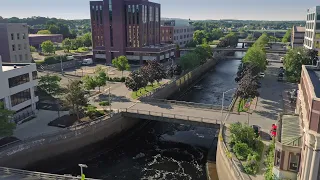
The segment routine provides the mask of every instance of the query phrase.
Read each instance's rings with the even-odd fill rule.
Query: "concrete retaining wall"
[[[71,61],[67,61],[62,63],[62,68],[65,70],[70,69],[81,66],[81,61],[77,60],[73,60]],[[57,63],[57,64],[46,65],[42,65],[38,70],[43,70],[54,71],[61,72],[61,63]]]
[[[85,131],[77,131],[75,136],[63,139],[63,138],[54,142],[47,142],[43,139],[43,143],[33,147],[29,149],[25,149],[19,152],[11,152],[6,154],[6,156],[1,158],[0,162],[0,166],[2,166],[21,169],[26,167],[39,161],[45,160],[65,153],[73,151],[86,146],[100,141],[106,139],[111,138],[120,133],[122,133],[133,127],[135,125],[142,121],[141,120],[132,118],[128,119],[121,116],[121,114],[118,114],[109,119],[107,123],[99,123],[94,125],[90,127]],[[40,138],[39,141],[42,141]]]
[[[199,80],[202,76],[216,65],[219,60],[217,59],[212,59],[210,60],[209,60],[204,64],[200,66],[181,77],[177,80],[167,85],[152,95],[152,98],[161,99],[166,99],[180,93],[184,92],[194,83]]]

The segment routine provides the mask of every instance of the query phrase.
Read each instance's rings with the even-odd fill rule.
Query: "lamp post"
[[[228,90],[224,92],[223,93],[222,101],[221,112],[221,123],[223,121],[223,117],[224,103],[225,94],[233,90],[237,89],[238,88],[233,88]]]
[[[78,164],[79,168],[80,166],[81,172],[81,177],[83,174],[83,168],[87,168],[89,167],[85,164]]]

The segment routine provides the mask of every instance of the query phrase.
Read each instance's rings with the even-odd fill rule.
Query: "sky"
[[[161,17],[173,18],[177,18],[197,20],[214,19],[214,20],[225,19],[254,20],[305,20],[307,9],[320,4],[319,0],[148,0],[161,4]],[[0,15],[6,18],[11,17],[27,17],[36,16],[53,17],[67,19],[89,19],[89,0],[0,0]]]

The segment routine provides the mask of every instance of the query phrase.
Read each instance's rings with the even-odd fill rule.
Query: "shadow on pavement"
[[[164,109],[173,109],[172,105],[171,104],[167,104],[163,103],[163,104],[158,103],[160,104],[156,103],[148,102],[143,102],[144,104],[148,104],[153,106],[157,106]],[[147,109],[149,111],[153,111],[148,109]]]
[[[117,96],[113,94],[110,94],[111,101],[114,102],[131,102],[131,100],[124,96]],[[107,101],[109,100],[109,95],[107,94],[99,94],[98,96],[94,98],[94,102]]]

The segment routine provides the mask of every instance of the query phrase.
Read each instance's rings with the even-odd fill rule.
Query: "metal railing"
[[[184,115],[167,113],[151,111],[134,109],[119,109],[118,112],[132,113],[137,114],[144,115],[161,117],[166,118],[180,119],[190,121],[206,123],[216,124],[220,124],[221,122],[220,120],[208,118],[192,116],[188,116]]]
[[[182,101],[172,100],[160,99],[150,98],[146,98],[145,97],[144,102],[161,103],[174,104],[174,105],[183,106],[191,107],[203,109],[208,109],[221,110],[221,105],[217,105],[201,103],[190,102]],[[224,110],[229,110],[229,106],[224,106]]]
[[[80,125],[72,127],[68,129],[62,130],[52,133],[43,134],[20,141],[6,145],[2,146],[1,149],[0,154],[0,158],[1,158],[12,155],[18,152],[33,148],[34,147],[41,145],[49,144],[57,141],[66,139],[78,136],[91,131],[98,127],[101,127],[107,123],[115,120],[115,118],[111,119],[112,118],[105,119],[105,116],[97,120],[89,123],[80,124]],[[122,117],[121,116],[120,114],[118,118]]]
[[[80,177],[76,177],[69,175],[60,175],[47,173],[30,171],[17,169],[10,168],[4,167],[0,167],[0,174],[11,175],[16,175],[21,176],[21,178],[27,177],[30,178],[30,177],[42,179],[47,179],[64,180],[79,180],[82,178]],[[99,179],[87,178],[85,179],[90,180],[97,180]]]

